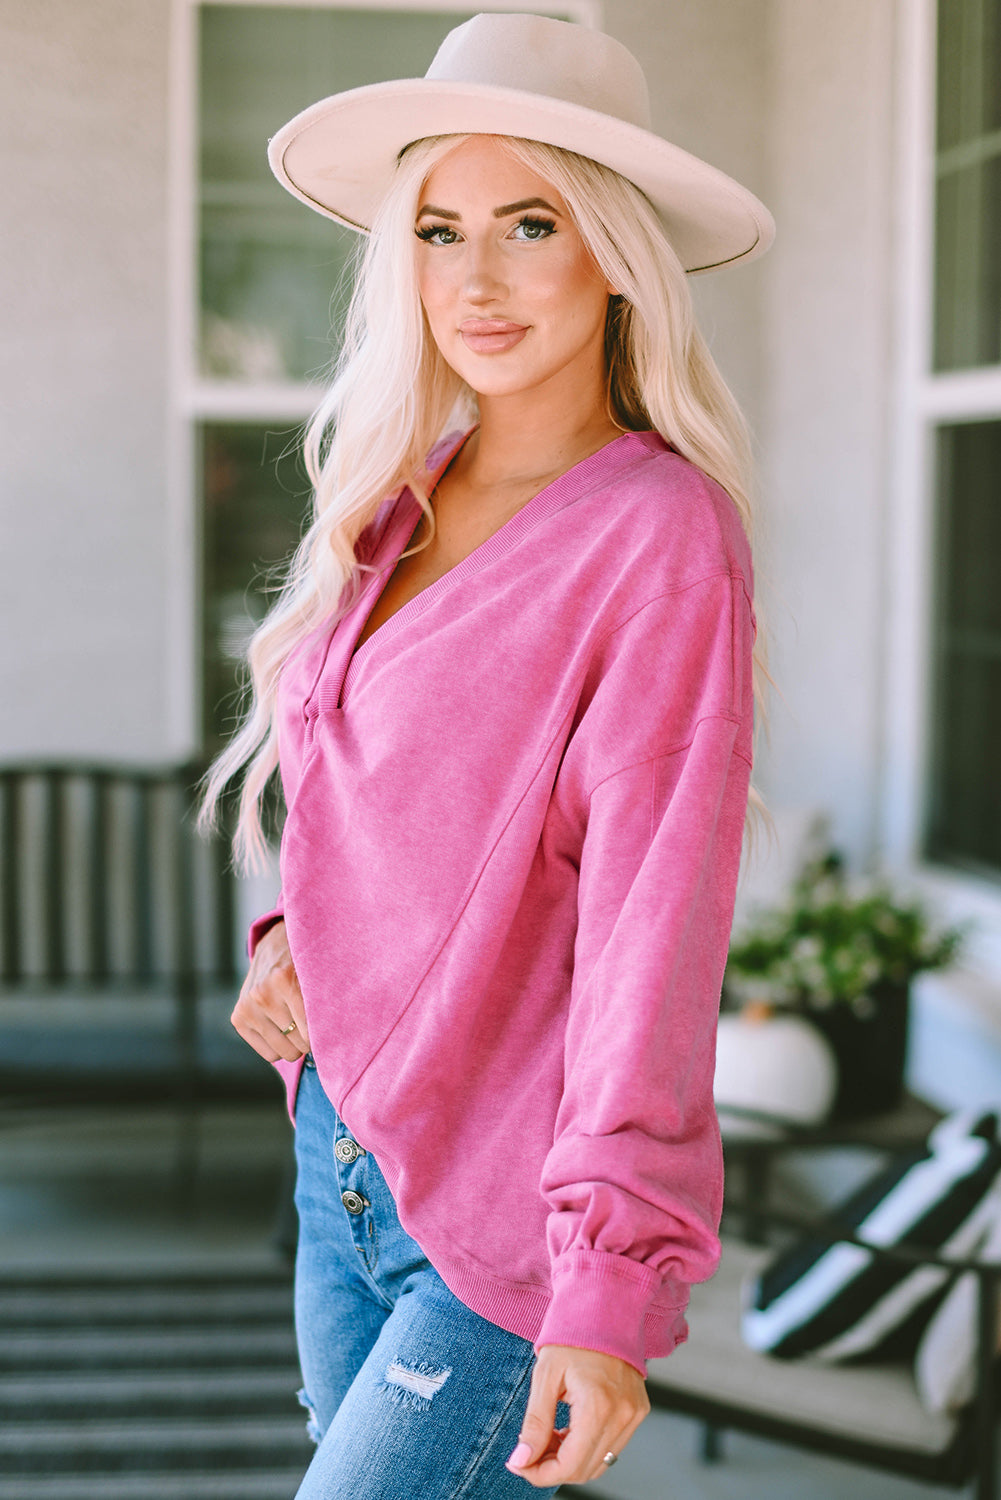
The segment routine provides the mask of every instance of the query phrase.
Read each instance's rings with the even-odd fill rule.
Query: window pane
[[[939,179],[936,206],[935,364],[936,370],[959,369],[998,363],[1001,358],[1001,155],[990,160],[945,174]]]
[[[204,598],[203,725],[204,751],[213,755],[234,730],[239,702],[240,667],[250,635],[262,619],[273,596],[265,587],[295,548],[308,521],[310,493],[301,458],[300,433],[246,424],[210,424],[201,427]]]
[[[938,432],[938,595],[935,625],[935,673],[932,784],[928,853],[952,863],[1001,874],[1001,776],[998,772],[998,748],[1001,743],[1001,588],[997,585],[1001,560],[1001,420],[944,426]]]
[[[1001,77],[997,65],[1001,40],[1001,9],[995,0],[939,0],[938,19],[938,81],[937,144],[940,151],[1001,128]]]
[[[940,0],[938,14],[937,161],[934,366],[938,371],[1001,363],[1001,0]]]
[[[282,189],[266,164],[266,142],[286,120],[316,99],[360,84],[423,74],[445,33],[473,13],[328,9],[313,7],[208,5],[201,7],[200,54],[201,180],[200,227],[201,324],[199,363],[204,375],[251,380],[300,379],[323,371],[331,356],[332,297],[359,236],[306,208]]]

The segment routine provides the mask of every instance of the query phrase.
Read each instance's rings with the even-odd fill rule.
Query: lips
[[[493,319],[467,319],[460,324],[459,331],[465,345],[473,352],[485,354],[505,352],[520,343],[528,330],[526,326],[505,320]]]

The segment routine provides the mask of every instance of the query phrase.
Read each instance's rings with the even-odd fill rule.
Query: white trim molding
[[[980,1007],[993,1007],[1001,1046],[1001,883],[930,863],[922,853],[929,773],[931,701],[931,636],[934,595],[935,477],[935,428],[940,424],[1001,417],[1001,366],[936,374],[932,369],[935,162],[936,0],[898,0],[897,200],[895,210],[894,342],[895,346],[893,447],[889,510],[887,662],[881,804],[881,842],[886,866],[905,877],[945,920],[970,924],[964,971],[934,977],[937,1001],[953,992],[958,1008],[967,1005],[972,984]]]
[[[180,0],[183,4],[194,10],[203,5],[262,6],[272,8],[372,10],[450,12],[474,14],[478,7],[465,0]],[[578,23],[593,28],[600,28],[602,24],[602,0],[567,0],[549,5],[526,4],[524,0],[490,0],[481,9],[491,12],[531,12],[571,17]]]
[[[170,755],[182,760],[196,752],[198,744],[201,665],[198,647],[198,600],[200,589],[200,565],[195,523],[194,474],[194,432],[184,399],[194,364],[196,291],[196,227],[197,135],[196,126],[197,30],[194,7],[175,0],[171,11],[168,98],[167,214],[167,342],[168,364],[166,561],[167,565],[165,693],[165,731]]]

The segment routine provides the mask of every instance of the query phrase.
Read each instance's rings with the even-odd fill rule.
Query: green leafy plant
[[[916,973],[945,966],[954,958],[964,937],[963,929],[936,927],[920,903],[898,900],[886,884],[850,885],[839,856],[833,853],[806,868],[785,905],[763,912],[730,948],[726,976],[726,992],[735,999],[761,1000],[778,1007],[809,1012],[846,1004],[861,1016],[873,1011],[880,990],[905,986]]]

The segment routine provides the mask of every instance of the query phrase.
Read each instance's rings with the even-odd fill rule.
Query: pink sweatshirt
[[[282,905],[321,1082],[350,1131],[380,1162],[406,1228],[459,1299],[487,1319],[535,1343],[574,1345],[615,1354],[645,1373],[644,1357],[668,1354],[685,1336],[689,1287],[716,1269],[723,1166],[712,1096],[715,1025],[735,892],[751,760],[753,623],[749,550],[730,497],[653,433],[624,434],[543,490],[461,563],[394,614],[355,652],[355,640],[420,515],[409,489],[387,502],[359,541],[359,555],[379,570],[335,629],[319,628],[288,659],[279,687],[280,762],[288,813],[281,849]],[[438,473],[463,439],[456,435],[432,455]],[[299,1066],[283,1065],[292,1106]],[[251,943],[275,918],[255,922]]]

